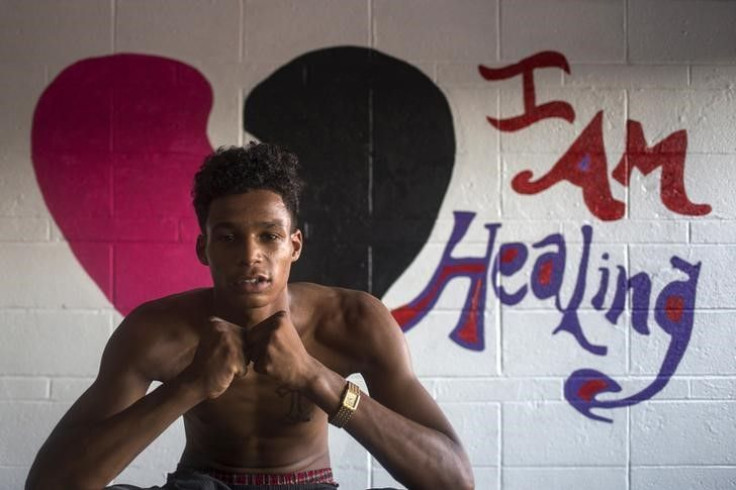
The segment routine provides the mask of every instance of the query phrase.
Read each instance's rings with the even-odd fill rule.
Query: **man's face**
[[[206,223],[206,233],[198,238],[197,251],[200,261],[210,268],[215,289],[218,295],[233,305],[248,308],[257,308],[273,303],[285,289],[288,280],[291,264],[298,259],[301,250],[302,236],[299,230],[292,232],[291,216],[282,199],[278,194],[268,190],[255,190],[244,193],[218,198],[211,203]]]

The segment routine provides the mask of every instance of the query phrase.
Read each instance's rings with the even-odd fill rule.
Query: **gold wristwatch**
[[[353,383],[348,381],[341,397],[341,404],[337,411],[330,417],[329,422],[341,429],[349,421],[359,404],[361,396],[361,392],[358,386]]]

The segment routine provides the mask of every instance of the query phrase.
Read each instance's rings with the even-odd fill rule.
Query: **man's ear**
[[[296,262],[300,257],[303,245],[303,237],[301,232],[298,228],[294,233],[291,234],[290,238],[292,245],[293,249],[291,261]]]
[[[206,239],[205,235],[201,234],[197,237],[196,244],[196,252],[199,262],[206,266],[210,266],[205,252],[206,244]]]

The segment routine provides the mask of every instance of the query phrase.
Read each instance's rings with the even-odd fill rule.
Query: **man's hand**
[[[269,376],[289,389],[298,390],[303,390],[312,377],[315,361],[306,350],[296,329],[285,311],[281,311],[249,329],[245,335],[245,350],[246,358],[252,361],[254,369],[257,373]]]
[[[197,349],[192,361],[182,374],[183,379],[192,384],[204,398],[214,399],[220,396],[230,385],[234,379],[245,375],[247,371],[247,363],[244,356],[242,337],[244,333],[243,329],[231,323],[216,317],[211,317],[208,323],[203,329]]]

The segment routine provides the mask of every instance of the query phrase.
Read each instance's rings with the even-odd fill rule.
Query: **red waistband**
[[[331,468],[322,468],[324,469],[311,470],[300,472],[279,474],[259,473],[233,473],[207,469],[203,470],[197,470],[225,483],[229,485],[277,485],[311,483],[319,483],[336,484]]]

